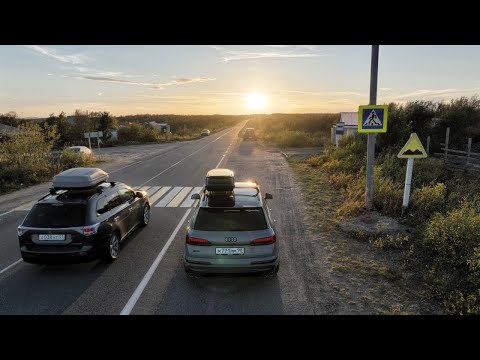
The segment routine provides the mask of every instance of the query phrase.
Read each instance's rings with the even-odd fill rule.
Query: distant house
[[[358,132],[358,112],[341,112],[340,117],[336,124],[331,128],[332,144],[338,147],[339,142],[343,136],[352,135]]]
[[[159,129],[162,132],[166,133],[170,133],[170,125],[166,123],[158,123],[155,121],[151,121],[146,124],[153,126],[152,127]]]
[[[10,135],[13,134],[17,133],[20,131],[15,127],[0,123],[0,140],[4,139]]]

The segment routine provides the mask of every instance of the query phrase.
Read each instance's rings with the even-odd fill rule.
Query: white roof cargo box
[[[228,169],[213,169],[208,172],[206,178],[205,189],[208,191],[229,191],[229,192],[233,191],[235,185],[234,176],[234,172]]]
[[[67,170],[60,173],[53,178],[53,187],[58,190],[67,189],[86,189],[95,187],[101,183],[106,182],[109,176],[106,172],[101,169],[97,168],[73,168],[68,170]]]

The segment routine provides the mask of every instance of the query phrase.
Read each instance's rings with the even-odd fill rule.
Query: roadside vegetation
[[[155,142],[181,141],[199,138],[200,134],[203,129],[209,129],[212,134],[236,125],[240,122],[248,118],[248,116],[242,115],[237,116],[229,115],[157,115],[144,114],[140,115],[135,115],[121,116],[117,118],[120,127],[118,133],[118,140],[108,142],[113,145],[140,142],[144,143]],[[166,123],[170,125],[170,130],[171,134],[167,134],[148,124],[153,121],[159,123]]]
[[[32,185],[49,180],[55,175],[61,171],[74,167],[80,167],[92,165],[96,160],[90,157],[86,157],[79,153],[72,152],[65,148],[56,152],[52,152],[53,146],[59,139],[59,134],[56,126],[45,124],[43,127],[34,123],[26,123],[18,125],[19,132],[11,135],[6,139],[0,143],[0,194],[10,192],[27,186]]]
[[[329,143],[330,135],[330,129],[334,123],[338,120],[340,114],[272,114],[270,115],[254,115],[252,119],[246,123],[245,128],[251,127],[255,128],[257,139],[261,142],[274,145],[285,148],[288,147],[323,147]]]
[[[401,255],[404,269],[428,287],[432,300],[442,304],[447,312],[455,314],[480,314],[480,179],[467,171],[449,169],[441,158],[416,159],[414,163],[410,206],[402,215],[402,202],[406,165],[406,159],[397,159],[397,154],[412,132],[416,132],[424,144],[427,136],[432,136],[431,153],[439,150],[447,126],[451,128],[451,144],[459,149],[468,137],[473,137],[473,143],[480,143],[480,102],[477,97],[456,99],[448,103],[438,103],[427,101],[415,101],[402,105],[389,103],[389,121],[387,134],[377,134],[374,179],[374,206],[380,212],[396,219],[413,230],[409,236],[399,234],[367,239],[374,249],[393,252]],[[303,175],[304,185],[314,192],[321,192],[317,178],[324,177],[341,194],[339,206],[336,210],[337,223],[362,213],[365,199],[366,136],[357,134],[346,138],[337,149],[330,147],[321,155],[298,161],[301,165],[300,170],[310,175]]]

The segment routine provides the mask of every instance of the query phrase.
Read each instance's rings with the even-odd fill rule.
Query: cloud
[[[444,98],[458,96],[462,95],[467,95],[479,92],[480,88],[462,89],[458,89],[453,88],[449,89],[423,89],[404,94],[394,95],[392,93],[391,97],[395,99],[403,99],[423,97],[423,98],[427,97],[434,98]]]
[[[149,87],[155,89],[163,89],[166,87],[174,85],[182,85],[200,82],[212,81],[217,79],[204,77],[192,78],[185,78],[175,79],[171,81],[162,83],[146,82],[142,82],[123,79],[113,77],[92,75],[80,75],[75,78],[104,82],[109,82],[127,84]]]
[[[75,64],[80,64],[92,59],[85,55],[81,53],[73,54],[60,54],[56,49],[38,46],[39,45],[25,45],[25,47],[38,53],[54,59],[64,63]]]
[[[327,54],[320,53],[321,49],[319,49],[315,46],[309,45],[271,45],[249,46],[207,45],[211,48],[222,53],[222,61],[226,62],[242,60],[261,59],[271,59],[294,58],[309,58],[327,56]]]

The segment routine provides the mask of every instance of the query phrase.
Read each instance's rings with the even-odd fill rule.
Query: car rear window
[[[48,228],[76,227],[85,225],[86,206],[81,204],[36,204],[31,210],[24,221],[23,226],[29,227]]]
[[[213,231],[248,231],[263,230],[268,228],[264,213],[262,208],[215,209],[204,208],[200,208],[194,225],[194,230]]]

